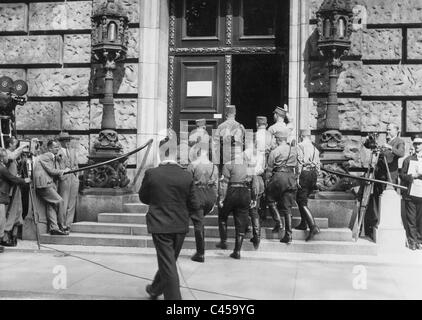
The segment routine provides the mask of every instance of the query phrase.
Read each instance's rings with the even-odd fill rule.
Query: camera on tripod
[[[41,143],[37,138],[33,138],[35,139],[27,140],[19,140],[19,146],[24,146],[24,148],[22,151],[22,156],[28,158],[38,154],[40,149]]]
[[[373,151],[379,151],[380,149],[380,147],[377,142],[379,135],[379,133],[375,132],[370,132],[364,143],[364,147]]]

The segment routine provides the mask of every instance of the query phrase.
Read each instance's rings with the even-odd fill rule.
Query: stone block
[[[91,36],[87,34],[81,35],[64,35],[64,63],[89,63],[91,60]]]
[[[131,28],[129,29],[128,40],[129,38],[128,47],[127,58],[139,58],[139,41],[140,33],[138,28]]]
[[[406,109],[407,107],[406,114],[406,131],[409,132],[422,132],[422,101],[408,101],[407,104]]]
[[[362,59],[401,59],[402,53],[402,42],[403,38],[401,29],[369,29],[363,31],[363,40]]]
[[[64,130],[89,130],[89,103],[85,101],[63,101],[62,122],[62,126]]]
[[[137,99],[115,99],[114,102],[116,125],[117,129],[137,129]],[[93,100],[91,100],[90,107],[91,105],[90,114],[90,129],[101,129],[102,111],[102,106],[97,98]]]
[[[29,27],[31,31],[40,30],[69,30],[90,29],[91,25],[92,1],[70,1],[68,2],[50,2],[30,3],[29,14]]]
[[[61,106],[60,102],[53,101],[51,102],[28,102],[23,106],[16,106],[16,122],[17,130],[61,130]]]
[[[422,4],[422,0],[402,0],[398,1],[380,0],[360,0],[365,6],[367,10],[368,18],[368,24],[383,24],[406,23],[421,23]]]
[[[362,90],[362,95],[385,96],[396,96],[419,95],[422,91],[422,65],[364,65],[362,75],[363,79]]]
[[[78,139],[76,140],[72,140],[71,143],[71,147],[75,148],[77,151],[79,164],[87,164],[88,162],[88,157],[90,149],[89,148],[89,136],[87,135],[72,135]]]
[[[401,102],[395,101],[363,101],[360,109],[361,119],[362,131],[367,132],[386,132],[387,124],[391,122],[400,125],[401,123],[401,119],[402,109]]]
[[[0,3],[0,32],[8,31],[12,31],[17,32],[19,31],[23,32],[27,32],[27,21],[28,9],[27,4],[23,3]]]
[[[129,23],[139,23],[140,21],[139,6],[140,8],[139,0],[119,0],[119,4],[121,4],[126,11],[128,15],[129,21]],[[106,0],[94,0],[93,3],[93,12],[94,12],[102,5],[108,1]]]
[[[90,68],[54,68],[52,69],[29,69],[27,78],[28,80],[29,89],[28,96],[44,96],[48,97],[55,96],[88,96],[88,92],[90,76]]]
[[[407,44],[407,58],[410,59],[422,59],[422,29],[418,28],[414,29],[410,27],[407,31],[407,37],[408,35]]]
[[[342,69],[340,73],[337,88],[337,92],[360,93],[362,80],[362,63],[358,61],[344,61]],[[309,63],[305,82],[307,86],[308,92],[313,93],[329,92],[328,64],[324,61],[313,61]]]
[[[21,80],[25,80],[26,78],[26,73],[25,69],[0,69],[0,77],[5,76],[10,77],[13,81],[21,79]]]
[[[138,94],[138,64],[117,64],[116,68],[113,73],[114,77],[114,93],[129,94],[129,93]],[[94,66],[93,92],[96,94],[104,94],[104,68],[98,64]]]
[[[61,63],[62,44],[62,40],[61,36],[55,35],[48,36],[8,36],[0,37],[0,43],[4,43],[4,48],[0,52],[0,64],[22,64],[45,63]]]

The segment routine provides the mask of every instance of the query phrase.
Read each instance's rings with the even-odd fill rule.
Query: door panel
[[[192,56],[190,57],[176,57],[176,83],[178,86],[176,89],[176,102],[175,115],[179,115],[179,120],[189,120],[191,125],[195,119],[205,118],[210,126],[217,126],[220,120],[218,115],[222,114],[224,99],[224,57],[198,57]],[[176,118],[175,127],[177,133],[181,127]]]

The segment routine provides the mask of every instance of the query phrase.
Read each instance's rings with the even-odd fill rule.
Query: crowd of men
[[[75,216],[76,203],[79,185],[79,180],[76,173],[64,174],[78,168],[77,152],[71,145],[72,136],[65,132],[61,132],[56,140],[49,140],[46,145],[46,152],[41,154],[39,139],[32,139],[30,145],[21,143],[14,137],[6,137],[4,143],[5,149],[0,147],[0,252],[4,252],[4,246],[17,246],[18,229],[23,223],[23,219],[29,209],[34,211],[36,215],[46,215],[48,228],[48,232],[53,235],[68,235]]]

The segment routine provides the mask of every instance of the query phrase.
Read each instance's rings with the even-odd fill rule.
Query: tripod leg
[[[40,251],[40,239],[38,227],[38,223],[39,219],[38,214],[33,197],[33,190],[32,181],[29,185],[29,198],[32,208],[32,210],[34,214],[34,221],[35,225],[37,242],[38,248]]]

